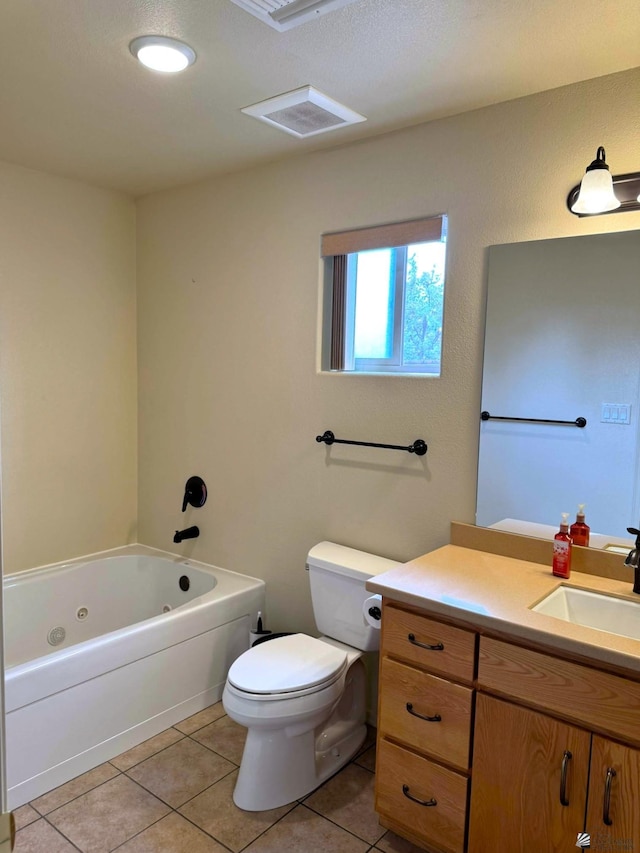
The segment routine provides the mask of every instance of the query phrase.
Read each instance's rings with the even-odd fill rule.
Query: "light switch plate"
[[[601,410],[601,423],[614,423],[622,425],[628,425],[631,421],[631,403],[602,403]]]

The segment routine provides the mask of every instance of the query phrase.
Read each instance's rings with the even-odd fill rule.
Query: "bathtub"
[[[140,546],[129,546],[71,562],[9,575],[4,580],[5,692],[8,806],[11,810],[117,755],[220,699],[230,664],[249,646],[249,632],[264,604],[264,581]]]

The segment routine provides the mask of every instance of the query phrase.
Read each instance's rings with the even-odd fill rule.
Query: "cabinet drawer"
[[[475,634],[398,608],[385,602],[382,625],[383,634],[382,649],[385,654],[400,658],[410,663],[414,663],[433,672],[464,681],[472,682],[474,675]]]
[[[583,724],[591,729],[615,736],[636,744],[640,742],[640,683],[612,674],[483,636],[480,642],[478,685],[521,700],[526,704],[556,713],[566,719]]]
[[[381,664],[381,673],[379,689],[380,701],[380,714],[378,724],[381,732],[414,748],[427,753],[463,770],[468,769],[471,719],[472,690],[385,657]],[[422,717],[440,717],[439,720],[426,720]]]
[[[466,778],[379,737],[376,778],[376,812],[396,823],[400,821],[410,830],[413,837],[451,853],[462,853],[464,846],[467,794],[468,782]],[[435,803],[428,806],[420,803]]]

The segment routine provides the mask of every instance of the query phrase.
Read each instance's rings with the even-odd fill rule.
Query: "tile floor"
[[[242,753],[245,731],[225,715],[221,703],[217,703],[106,763],[19,808],[15,813],[17,832],[15,853],[105,853],[116,850],[120,853],[286,853],[420,853],[420,849],[381,827],[373,808],[375,741],[372,731],[355,759],[317,790],[300,801],[266,812],[253,813],[240,811],[232,802],[232,793]]]

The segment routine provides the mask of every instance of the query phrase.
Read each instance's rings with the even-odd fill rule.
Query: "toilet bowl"
[[[314,613],[319,629],[330,628],[330,636],[312,637],[301,633],[282,636],[254,647],[240,656],[230,668],[222,699],[224,707],[230,718],[248,729],[240,770],[233,798],[238,807],[251,812],[271,809],[299,799],[312,791],[353,757],[366,737],[366,681],[362,652],[378,649],[379,632],[367,625],[361,610],[368,594],[365,587],[366,579],[396,565],[391,561],[325,541],[310,551],[308,559]]]
[[[312,791],[354,755],[364,740],[366,733],[365,681],[360,652],[322,638],[317,639],[301,634],[294,634],[261,645],[244,654],[231,667],[223,695],[223,704],[228,715],[248,730],[239,774],[233,798],[238,807],[251,811],[266,810],[291,802]],[[259,677],[257,685],[247,679],[252,675]]]

